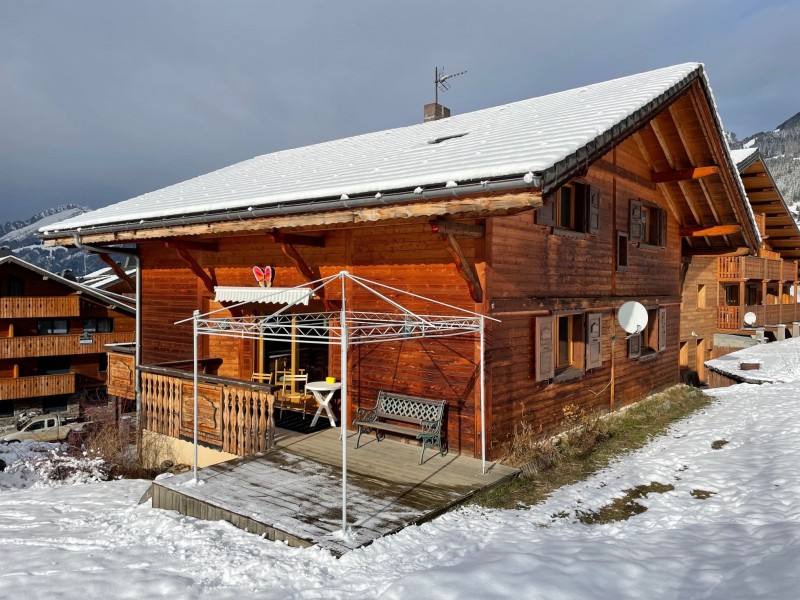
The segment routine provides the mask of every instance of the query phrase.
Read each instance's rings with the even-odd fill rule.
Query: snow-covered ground
[[[451,512],[423,526],[412,527],[336,559],[318,549],[295,549],[241,532],[226,523],[200,521],[136,504],[148,484],[142,480],[0,490],[1,597],[72,598],[314,598],[417,598],[616,599],[797,599],[800,592],[800,383],[765,385],[741,385],[714,392],[719,400],[643,448],[585,481],[556,491],[544,504],[520,510],[488,510],[472,507]],[[648,510],[623,522],[583,525],[575,516],[603,507],[632,487],[655,482],[675,488],[639,500]]]

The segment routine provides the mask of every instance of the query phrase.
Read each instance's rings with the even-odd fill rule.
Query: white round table
[[[316,400],[320,404],[312,420],[311,427],[315,426],[324,408],[326,412],[330,423],[332,427],[336,427],[335,418],[329,406],[331,400],[335,392],[341,388],[341,382],[329,383],[325,381],[315,381],[306,384],[305,389],[311,392]]]

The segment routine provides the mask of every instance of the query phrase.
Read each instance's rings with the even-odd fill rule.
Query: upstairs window
[[[667,247],[667,214],[665,210],[654,204],[632,198],[630,202],[630,219],[629,234],[630,240],[647,246],[658,247]]]
[[[13,297],[20,297],[24,296],[24,280],[9,274],[8,281],[8,296]]]
[[[69,321],[66,319],[42,319],[37,322],[37,331],[38,335],[65,335],[69,333]]]
[[[536,224],[551,226],[555,229],[591,234],[595,235],[599,233],[599,221],[601,198],[600,189],[583,183],[572,182],[563,186],[546,198],[542,207],[536,211]]]
[[[640,334],[628,336],[628,350],[630,358],[640,358],[650,355],[654,355],[665,350],[667,343],[667,328],[666,307],[648,309],[648,322],[644,330]]]
[[[83,331],[86,333],[109,333],[113,332],[113,318],[91,318],[83,320]]]

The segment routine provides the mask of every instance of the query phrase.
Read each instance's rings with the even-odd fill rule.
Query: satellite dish
[[[634,334],[641,333],[646,328],[648,321],[648,316],[646,308],[640,303],[635,301],[630,301],[623,304],[619,309],[617,313],[617,319],[620,326],[623,330],[629,334]]]
[[[746,326],[752,326],[756,323],[757,317],[756,313],[751,312],[747,312],[743,317],[743,321]]]

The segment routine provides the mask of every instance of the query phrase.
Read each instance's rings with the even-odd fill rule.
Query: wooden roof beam
[[[664,172],[655,172],[651,174],[651,182],[656,183],[674,182],[699,179],[710,175],[718,173],[718,166],[708,166],[706,167],[697,167],[686,169],[682,169]]]
[[[720,257],[724,256],[728,257],[743,256],[750,254],[750,249],[746,247],[739,247],[734,249],[724,248],[691,249],[683,253],[683,257],[703,257],[701,256],[711,257],[715,256]]]
[[[289,234],[283,234],[273,229],[271,232],[267,233],[267,237],[276,243],[280,244],[282,252],[294,265],[299,274],[309,282],[318,281],[321,277],[319,271],[311,268],[298,252],[292,243],[287,240],[297,237],[312,237],[310,236],[293,236],[289,237]],[[324,288],[320,288],[315,293],[322,301],[326,311],[331,310],[331,305],[325,296],[325,292]]]
[[[203,284],[206,289],[210,294],[215,295],[215,288],[217,284],[216,278],[213,272],[207,274],[193,256],[185,248],[174,248],[178,256],[185,262],[186,262],[190,269]]]
[[[641,132],[636,132],[632,137],[637,145],[642,156],[650,165],[654,165],[655,163],[648,149],[645,141],[642,136]],[[677,207],[672,200],[671,196],[663,187],[662,190],[663,195],[674,216],[679,223],[682,222],[682,214],[678,212]]]
[[[176,239],[176,240],[165,241],[165,247],[175,249],[191,250],[196,251],[219,252],[219,243],[216,241],[210,241],[206,242],[183,240]]]
[[[681,237],[694,237],[717,236],[724,236],[739,233],[741,232],[741,226],[738,224],[730,224],[728,225],[700,226],[696,227],[680,227],[680,233]]]
[[[98,253],[98,255],[102,261],[108,265],[114,273],[126,286],[130,292],[135,292],[135,284],[133,280],[118,263],[111,258],[108,254],[102,253]]]
[[[475,303],[480,303],[483,301],[483,293],[482,286],[475,270],[468,262],[457,240],[453,234],[445,234],[440,236],[446,243],[448,251],[453,258],[457,270],[459,274],[466,282],[470,295]]]
[[[457,236],[473,238],[483,238],[485,234],[484,226],[468,224],[452,221],[448,221],[441,219],[436,219],[429,222],[433,233],[458,235]]]
[[[305,246],[323,248],[325,247],[325,236],[315,236],[290,233],[281,233],[278,229],[274,229],[266,235],[271,241],[282,244],[289,244],[293,246]]]

